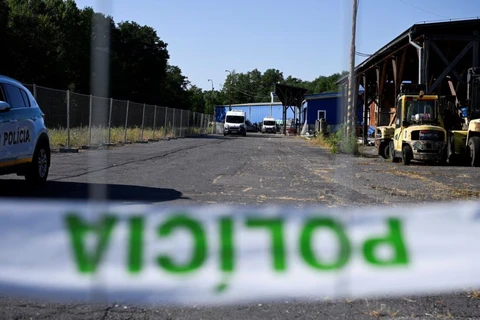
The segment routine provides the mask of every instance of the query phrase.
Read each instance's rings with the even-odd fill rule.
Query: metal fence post
[[[204,134],[208,132],[208,129],[209,119],[207,114],[206,113],[204,117],[205,121],[203,131],[202,133]]]
[[[125,121],[124,136],[124,143],[128,142],[127,141],[127,132],[128,122],[129,106],[129,100],[127,100],[126,115]]]
[[[71,91],[67,90],[67,110],[67,149],[70,149],[70,92]]]
[[[203,134],[204,117],[204,115],[202,112],[201,117],[201,123],[200,132]]]
[[[172,132],[174,136],[175,138],[176,136],[176,132],[173,130],[176,130],[175,125],[175,110],[177,109],[173,108],[173,115],[172,119],[173,117],[172,126]]]
[[[212,127],[212,134],[216,134],[216,106],[214,106],[213,114]]]
[[[111,122],[112,114],[113,102],[113,98],[110,98],[109,116],[108,123],[108,144],[112,143],[111,142]]]
[[[155,139],[155,135],[156,123],[156,117],[157,107],[158,106],[154,105],[154,109],[153,124],[153,130],[152,139]]]
[[[167,125],[168,111],[168,107],[165,107],[165,119],[164,123],[165,121],[164,128],[164,138],[168,137],[167,136]]]
[[[211,115],[207,114],[207,121],[205,131],[206,134],[210,133],[209,132],[209,126],[211,122]]]
[[[187,126],[187,130],[189,136],[191,134],[190,127],[190,110],[187,111],[188,116],[187,119],[188,119]]]
[[[144,139],[144,127],[145,113],[145,109],[146,105],[145,102],[143,106],[142,121],[141,137],[142,142]]]
[[[206,113],[204,116],[204,125],[202,133],[205,134],[207,132],[208,124],[208,116]]]
[[[193,129],[195,132],[196,128],[196,112],[193,112],[192,122],[193,124]]]
[[[92,98],[93,100],[92,95],[90,95],[89,106],[89,136],[88,143],[89,147],[91,145],[92,131]]]
[[[183,111],[185,111],[181,109],[180,112],[180,137],[183,137],[183,126],[184,128],[183,121]]]
[[[33,95],[35,99],[36,101],[37,99],[37,89],[36,84],[33,84]]]

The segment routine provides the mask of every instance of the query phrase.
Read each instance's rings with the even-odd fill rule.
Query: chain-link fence
[[[121,143],[138,143],[158,140],[163,138],[184,137],[194,134],[204,134],[212,132],[211,124],[213,120],[212,115],[154,105],[81,94],[69,91],[47,88],[36,85],[26,84],[25,87],[31,91],[45,115],[45,123],[51,134],[52,146],[69,148],[76,147],[106,145]]]

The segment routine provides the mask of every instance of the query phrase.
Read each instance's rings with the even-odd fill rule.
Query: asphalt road
[[[478,199],[480,182],[478,169],[459,166],[440,167],[415,164],[406,167],[372,156],[372,148],[364,150],[364,156],[335,155],[300,138],[277,135],[250,134],[246,137],[214,136],[180,139],[149,144],[130,145],[106,150],[83,151],[77,154],[54,154],[49,181],[44,189],[28,189],[23,180],[15,176],[4,176],[0,182],[1,196],[14,198],[73,199],[104,198],[125,203],[146,202],[173,205],[223,203],[239,205],[253,205],[323,206],[334,207],[384,205],[403,207],[418,203],[473,199]],[[329,301],[327,296],[310,301],[297,301],[289,300],[273,303],[262,301],[254,304],[218,307],[172,307],[116,305],[70,304],[58,304],[14,298],[0,298],[0,319],[254,319],[362,319],[385,318],[408,319],[453,318],[480,319],[480,292],[464,291],[443,296],[384,298],[375,300]]]

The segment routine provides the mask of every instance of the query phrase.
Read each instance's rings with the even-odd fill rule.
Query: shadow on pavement
[[[282,134],[276,133],[278,134],[266,133],[265,134],[259,133],[247,133],[247,139],[248,137],[261,138],[282,138],[283,136]]]
[[[247,132],[247,136],[245,137],[239,134],[232,134],[225,136],[222,133],[218,134],[201,135],[189,136],[186,138],[191,139],[197,138],[206,139],[219,139],[240,138],[282,138],[283,136],[284,135],[278,133],[276,134],[265,134],[253,132]]]
[[[185,138],[190,139],[196,139],[194,138],[201,139],[225,139],[228,137],[224,137],[223,134],[210,134],[206,135],[196,135],[188,136]]]
[[[122,201],[132,201],[153,202],[172,201],[178,199],[187,199],[182,197],[182,193],[173,189],[156,188],[127,185],[103,184],[93,184],[73,182],[49,181],[41,188],[30,187],[25,180],[0,180],[1,197],[20,198],[66,199],[79,200],[95,199],[102,200],[97,198],[105,194],[104,191],[106,187],[106,196],[108,200]]]

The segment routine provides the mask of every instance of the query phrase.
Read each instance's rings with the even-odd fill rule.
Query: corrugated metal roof
[[[312,100],[321,99],[334,98],[341,97],[341,92],[327,92],[323,93],[309,94],[304,96],[305,100]],[[364,92],[362,91],[365,91],[361,87],[358,91],[359,94]]]
[[[271,106],[269,105],[276,106],[280,106],[283,104],[280,102],[272,102],[274,103],[266,102],[262,102],[260,103],[249,103],[237,104],[233,104],[230,106],[235,107],[239,107],[258,106]],[[218,105],[215,107],[228,107],[231,105],[226,104],[228,105]]]
[[[324,99],[329,98],[340,97],[342,93],[338,92],[326,92],[324,93],[320,93],[310,94],[304,95],[304,99],[307,100]]]

